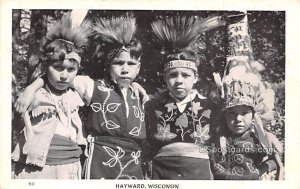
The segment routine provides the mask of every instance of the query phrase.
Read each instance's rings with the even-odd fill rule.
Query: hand
[[[24,92],[21,94],[15,103],[14,106],[17,112],[21,113],[25,113],[25,112],[33,101],[34,101],[35,93],[36,93],[38,89],[42,88],[44,86],[44,82],[42,78],[37,78],[35,81],[25,88]]]
[[[283,145],[278,139],[275,135],[269,132],[266,132],[266,135],[269,141],[272,145],[273,148],[280,154],[282,154],[284,150],[283,147]]]
[[[23,93],[22,92],[16,101],[14,105],[16,111],[20,113],[24,114],[32,102],[33,102],[35,94],[35,91],[29,90],[29,88],[26,88]]]
[[[149,99],[149,95],[147,94],[145,89],[139,84],[135,82],[134,81],[131,85],[131,86],[133,90],[133,92],[137,99],[140,99],[140,94],[142,98],[142,105],[144,109],[144,105]]]

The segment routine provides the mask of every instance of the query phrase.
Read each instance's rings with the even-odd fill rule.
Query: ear
[[[136,71],[136,74],[139,74],[140,69],[141,65],[140,61],[139,63]]]
[[[165,83],[167,83],[166,74],[168,72],[164,71],[163,74],[163,79]]]
[[[139,73],[141,65],[141,64],[140,62],[137,69],[137,73]]]
[[[197,83],[199,78],[197,73],[196,72],[195,77],[193,83],[194,84],[196,84]]]

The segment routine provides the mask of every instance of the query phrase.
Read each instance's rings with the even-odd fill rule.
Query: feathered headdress
[[[61,20],[54,24],[48,31],[44,39],[41,49],[42,55],[42,59],[37,66],[31,76],[31,81],[44,73],[48,63],[58,60],[73,59],[77,61],[80,65],[81,60],[81,56],[84,48],[88,42],[88,38],[91,33],[90,25],[91,25],[89,21],[82,21],[87,13],[87,10],[73,10],[62,17]]]
[[[136,25],[136,20],[133,14],[131,13],[127,13],[127,14],[117,17],[105,18],[101,18],[97,20],[96,21],[93,28],[95,36],[99,38],[100,38],[109,48],[105,50],[109,50],[108,55],[108,59],[110,59],[118,54],[123,51],[127,51],[129,49],[127,49],[131,44],[135,34],[137,26]]]
[[[81,54],[84,46],[87,45],[89,35],[91,34],[90,26],[90,22],[86,21],[82,22],[83,19],[86,13],[85,11],[72,11],[63,16],[61,20],[53,25],[46,34],[45,41],[43,45],[43,49],[45,53],[47,59],[54,59],[52,60],[61,59],[67,59],[74,58],[79,64],[81,61]]]
[[[225,22],[221,20],[221,17],[215,16],[209,17],[205,19],[199,20],[195,17],[179,16],[174,17],[170,17],[163,20],[159,20],[155,21],[151,24],[154,34],[158,37],[162,44],[163,48],[165,48],[165,52],[168,63],[164,65],[166,70],[173,67],[185,67],[190,68],[197,71],[197,66],[199,65],[199,61],[195,51],[192,49],[191,44],[200,33],[214,28],[225,24]]]

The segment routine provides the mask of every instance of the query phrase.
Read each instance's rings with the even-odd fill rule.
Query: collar
[[[199,96],[197,97],[201,99],[205,99],[207,98],[198,93],[198,91],[194,89],[192,89],[186,97],[181,101],[176,98],[173,94],[169,92],[169,95],[174,99],[176,104],[178,108],[181,113],[183,112],[187,104],[188,103],[194,100],[196,96]]]

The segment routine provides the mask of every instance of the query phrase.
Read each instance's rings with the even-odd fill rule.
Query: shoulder
[[[76,109],[80,106],[84,106],[84,103],[81,97],[77,91],[73,89],[70,88],[67,92],[66,95],[67,95],[68,103],[71,109],[72,110]]]
[[[219,104],[211,99],[204,96],[198,93],[197,94],[194,99],[195,102],[201,102],[199,103],[203,105],[201,106],[206,106],[204,107],[209,108],[213,110],[219,110],[221,109],[220,104]]]

